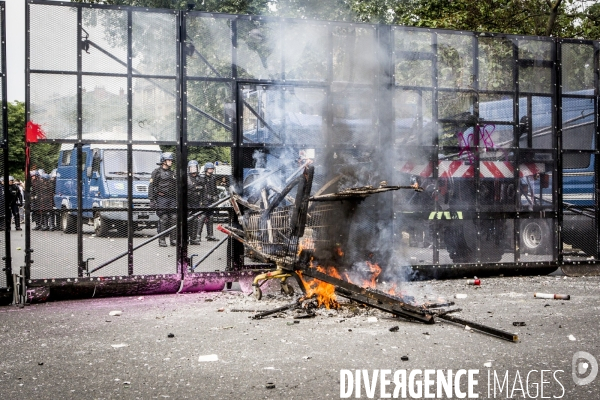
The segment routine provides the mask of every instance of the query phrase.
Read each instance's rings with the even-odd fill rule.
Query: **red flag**
[[[35,143],[40,139],[46,139],[46,136],[40,125],[34,123],[30,121],[28,121],[26,127],[26,142],[29,143]]]

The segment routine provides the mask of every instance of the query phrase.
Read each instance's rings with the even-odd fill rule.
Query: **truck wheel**
[[[520,254],[527,254],[537,255],[542,254],[550,254],[551,249],[551,245],[553,241],[547,221],[539,219],[525,219],[520,221]]]
[[[94,221],[93,221],[95,233],[97,237],[106,237],[110,229],[110,225],[109,221],[105,219],[101,216],[100,212],[96,212],[94,215]]]
[[[61,226],[64,233],[71,234],[77,233],[77,221],[76,217],[72,215],[67,211],[62,211],[61,218]]]

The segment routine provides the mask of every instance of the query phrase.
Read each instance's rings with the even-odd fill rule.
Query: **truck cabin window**
[[[148,179],[157,165],[160,154],[156,152],[142,151],[134,151],[132,153],[132,170],[134,179]],[[104,171],[106,176],[114,178],[123,177],[127,177],[128,172],[127,163],[127,150],[105,150],[103,158],[104,164]]]
[[[591,155],[583,153],[581,154],[563,154],[563,169],[587,169],[590,165]]]
[[[92,162],[92,172],[100,172],[100,166],[101,158],[99,153],[96,149],[96,151],[94,151]]]
[[[71,164],[71,157],[73,150],[64,150],[62,154],[61,162],[61,166],[67,166]]]

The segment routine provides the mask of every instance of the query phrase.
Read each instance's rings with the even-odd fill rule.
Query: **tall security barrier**
[[[7,167],[8,161],[8,141],[7,108],[7,94],[6,53],[5,2],[0,1],[0,34],[1,38],[0,47],[0,99],[2,106],[2,112],[0,112],[1,147],[0,168],[0,229],[2,233],[0,236],[0,251],[2,270],[0,277],[0,290],[7,288],[12,287],[11,250],[11,225],[10,221],[7,217],[11,211],[8,194],[9,190],[9,175]]]
[[[307,160],[315,166],[313,194],[365,186],[419,185],[423,192],[395,191],[365,199],[338,237],[352,260],[378,259],[392,275],[406,265],[437,277],[472,271],[489,273],[551,270],[557,264],[595,263],[598,256],[596,166],[598,46],[596,42],[321,21],[310,21],[28,0],[28,68],[27,119],[44,131],[46,137],[28,141],[29,159],[26,250],[35,250],[27,264],[30,287],[53,285],[96,296],[108,282],[123,283],[127,293],[158,292],[185,290],[216,289],[252,270],[268,267],[250,262],[241,245],[217,230],[215,225],[240,223],[226,198],[232,189],[258,210],[278,195]],[[201,195],[196,178],[212,165],[214,171],[211,196]],[[157,169],[175,182],[156,192],[150,179]],[[165,157],[173,160],[161,171]],[[293,202],[294,189],[285,201]]]

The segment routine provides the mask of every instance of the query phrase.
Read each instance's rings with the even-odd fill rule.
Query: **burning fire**
[[[315,295],[319,308],[322,304],[328,309],[333,308],[337,310],[340,306],[336,299],[335,290],[335,286],[325,282],[315,279],[308,281],[302,277],[301,271],[297,271],[297,272],[301,279],[306,293],[305,298],[311,298]],[[341,279],[341,277],[338,272],[334,267],[329,267],[325,268],[321,266],[317,266],[316,269],[320,272],[336,278]]]
[[[396,293],[396,287],[398,286],[394,283],[390,289],[388,290],[388,294],[393,295],[397,294]]]
[[[369,280],[364,280],[362,286],[366,288],[369,288],[374,289],[376,286],[376,281],[377,277],[381,274],[381,268],[378,264],[369,262],[370,261],[366,261],[366,263],[372,273],[372,274]]]
[[[306,292],[305,299],[315,297],[319,307],[323,305],[328,309],[333,308],[337,310],[340,306],[336,299],[335,290],[335,286],[317,279],[308,279],[303,277],[301,271],[297,271]],[[365,262],[369,266],[371,273],[369,280],[364,280],[362,287],[369,288],[376,288],[376,278],[381,274],[382,269],[377,263]],[[348,273],[344,271],[343,278],[336,268],[332,266],[325,267],[318,265],[315,270],[333,277],[353,284]],[[394,285],[390,293],[393,294],[395,287]]]
[[[319,307],[323,305],[328,309],[332,308],[337,309],[341,306],[336,299],[335,290],[335,286],[317,279],[304,278],[301,271],[296,271],[300,278],[306,294],[303,299],[316,298]],[[365,261],[371,274],[366,278],[362,277],[362,288],[375,289],[377,286],[377,279],[380,275],[383,269],[376,263]],[[351,284],[355,284],[351,279],[349,273],[345,271],[341,274],[335,267],[331,266],[324,267],[320,265],[314,266],[311,259],[311,267],[322,273],[337,279],[343,280]],[[389,295],[404,295],[403,291],[397,291],[397,284],[393,284],[387,291]],[[299,247],[305,248],[315,244],[311,241],[301,243]],[[339,256],[343,256],[344,253],[340,246],[336,246],[335,251]],[[355,276],[354,278],[360,279]]]

